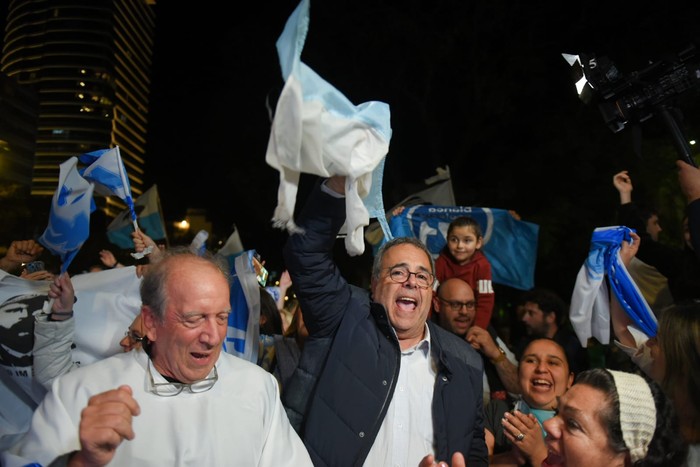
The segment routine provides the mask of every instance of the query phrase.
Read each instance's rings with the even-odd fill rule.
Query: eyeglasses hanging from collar
[[[218,379],[218,372],[216,366],[214,366],[212,371],[208,377],[191,383],[172,382],[156,383],[153,376],[154,368],[152,369],[150,357],[147,366],[147,370],[150,382],[150,392],[163,397],[170,397],[178,395],[185,389],[189,390],[192,393],[202,393],[210,390],[214,385]]]

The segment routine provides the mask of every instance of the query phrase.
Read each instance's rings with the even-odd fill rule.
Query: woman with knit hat
[[[657,384],[635,374],[597,368],[581,372],[574,384],[560,399],[557,415],[544,423],[548,456],[542,467],[606,466],[615,467],[662,467],[683,465],[687,448],[679,433],[677,417],[671,403]]]

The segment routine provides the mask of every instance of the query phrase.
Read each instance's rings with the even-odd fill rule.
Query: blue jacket
[[[390,404],[398,377],[400,361],[400,347],[383,306],[370,300],[368,292],[347,284],[332,259],[332,251],[337,234],[345,219],[345,201],[322,193],[317,185],[297,222],[305,233],[291,235],[284,249],[284,255],[310,336],[304,347],[298,368],[283,395],[290,420],[300,433],[316,466],[362,465],[372,446]],[[489,464],[484,437],[482,394],[482,362],[478,354],[466,342],[429,321],[432,357],[437,364],[432,410],[436,459],[449,461],[454,452],[463,452],[470,467]]]

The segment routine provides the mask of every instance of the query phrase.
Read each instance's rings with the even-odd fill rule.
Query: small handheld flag
[[[87,180],[95,184],[95,190],[100,194],[107,196],[117,196],[125,202],[130,212],[131,217],[135,230],[138,230],[137,219],[129,181],[120,153],[119,146],[109,149],[103,149],[83,154],[77,157],[83,163],[88,166],[80,170],[81,175]]]
[[[47,228],[38,240],[41,244],[54,254],[60,256],[62,262],[61,273],[65,272],[73,259],[89,236],[89,230],[91,205],[94,186],[83,178],[79,173],[77,167],[78,159],[72,157],[60,165],[59,185],[52,199],[49,219]]]

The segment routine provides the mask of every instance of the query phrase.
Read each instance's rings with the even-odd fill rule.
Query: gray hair
[[[392,248],[399,245],[406,244],[412,245],[421,250],[427,255],[430,263],[430,270],[431,274],[435,274],[434,260],[430,252],[422,241],[415,237],[397,237],[385,243],[380,249],[374,259],[372,269],[372,279],[375,280],[379,279],[381,272],[381,266],[383,258],[386,252]]]
[[[164,250],[157,260],[149,266],[143,277],[140,287],[141,304],[149,307],[162,324],[164,320],[168,297],[167,292],[167,286],[173,265],[185,260],[194,260],[210,265],[220,272],[229,284],[231,283],[228,264],[224,258],[214,255],[206,250],[202,256],[195,254],[189,247],[179,246]]]

